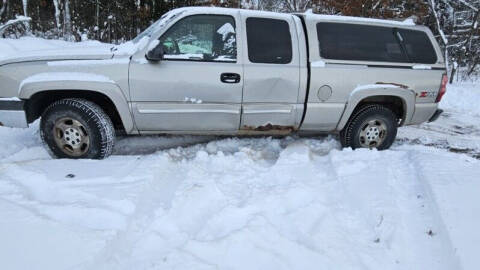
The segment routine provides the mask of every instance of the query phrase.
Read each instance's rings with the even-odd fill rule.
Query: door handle
[[[235,83],[239,83],[241,79],[241,76],[239,74],[235,73],[222,73],[220,77],[221,82],[226,83],[232,84]]]

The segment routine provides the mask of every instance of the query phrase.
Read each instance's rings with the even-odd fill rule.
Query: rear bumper
[[[428,122],[433,122],[437,120],[443,112],[443,110],[439,109],[437,109],[433,115],[429,120]]]
[[[0,100],[0,126],[23,128],[28,127],[28,124],[26,114],[24,110],[24,101],[10,100]]]
[[[424,123],[429,121],[436,112],[438,109],[438,103],[416,103],[415,106],[414,113],[412,118],[408,125],[416,125]]]

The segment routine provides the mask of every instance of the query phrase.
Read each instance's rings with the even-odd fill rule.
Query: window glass
[[[408,62],[408,61],[396,37],[392,28],[386,27],[350,24],[342,23],[317,23],[317,32],[321,57],[327,59],[366,61],[397,62]]]
[[[216,61],[235,62],[237,57],[236,36],[234,18],[230,16],[216,15],[194,15],[182,19],[169,29],[160,39],[160,43],[163,47],[164,53],[164,59],[168,59],[173,60],[177,59],[184,60],[210,61]]]
[[[413,30],[399,29],[398,31],[400,35],[399,37],[402,41],[404,45],[411,62],[417,63],[428,64],[433,64],[437,62],[437,56],[434,48],[428,36],[425,32]]]
[[[246,21],[249,62],[256,63],[281,64],[287,64],[291,62],[292,58],[292,41],[290,33],[289,24],[283,20],[260,18],[256,18],[250,17]]]

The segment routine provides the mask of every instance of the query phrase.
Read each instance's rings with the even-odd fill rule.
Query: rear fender
[[[352,92],[346,105],[345,110],[337,127],[337,131],[343,130],[357,107],[361,102],[367,98],[377,96],[388,96],[397,97],[401,99],[404,106],[404,124],[409,124],[413,116],[416,99],[416,94],[413,90],[397,85],[368,85],[358,87],[354,90]]]

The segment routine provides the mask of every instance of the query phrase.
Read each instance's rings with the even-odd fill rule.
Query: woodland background
[[[18,38],[24,35],[31,35],[51,39],[63,39],[71,41],[79,41],[91,39],[112,43],[121,43],[133,38],[166,12],[172,9],[185,6],[215,6],[265,10],[281,12],[303,12],[310,9],[315,13],[401,20],[412,18],[419,24],[428,25],[436,35],[448,59],[449,71],[452,79],[457,78],[461,79],[476,78],[480,70],[480,32],[478,28],[480,0],[289,0],[135,0],[0,0],[0,36],[6,38]]]

